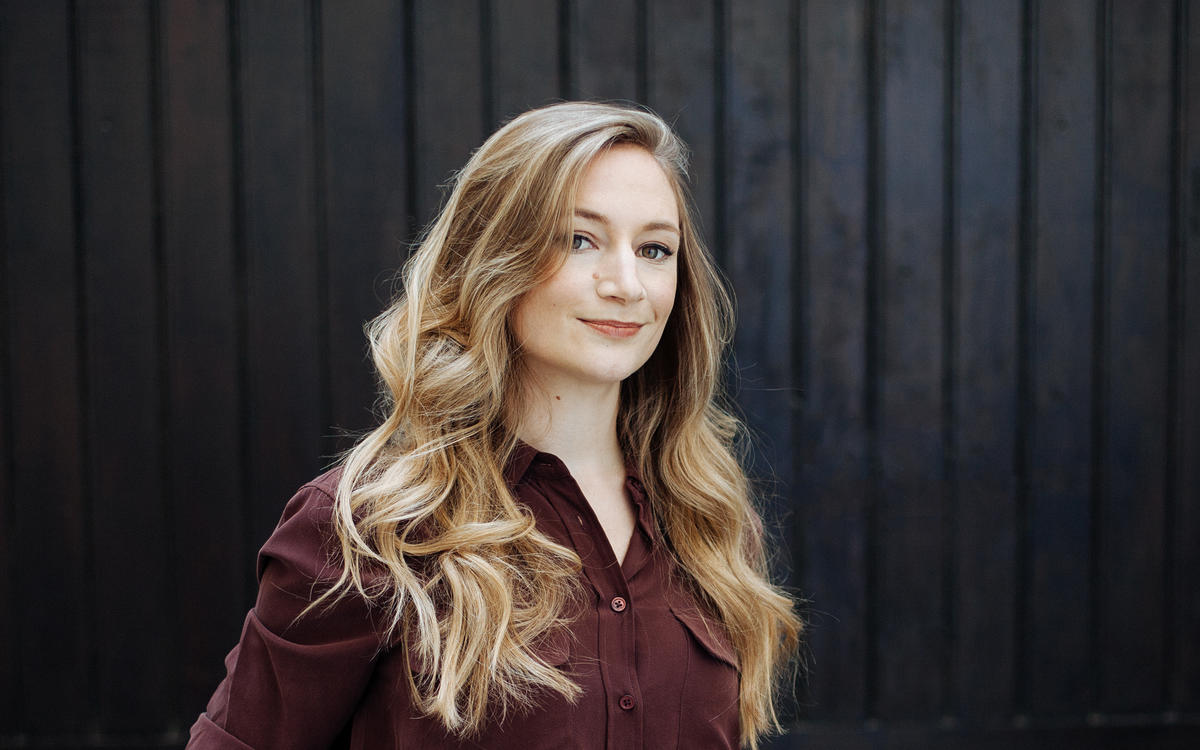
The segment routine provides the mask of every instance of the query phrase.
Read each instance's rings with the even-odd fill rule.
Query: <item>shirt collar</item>
[[[505,466],[504,476],[510,491],[515,491],[540,455],[543,459],[540,463],[553,468],[557,472],[569,474],[564,464],[555,455],[541,452],[519,439]],[[626,484],[635,507],[636,516],[641,526],[653,541],[658,539],[657,528],[645,488],[640,478],[640,473],[634,463],[627,456],[625,460],[626,476]]]
[[[515,447],[510,455],[504,470],[504,477],[510,489],[515,489],[528,471],[536,458],[540,455],[550,459],[552,463],[561,465],[561,460],[552,454],[542,453],[523,441],[518,440]],[[625,461],[626,477],[644,499],[645,491],[640,478],[640,473],[633,461],[626,457]]]
[[[509,457],[504,472],[506,482],[510,490],[514,490],[528,470],[534,459],[538,455],[538,451],[523,441],[518,440],[516,445]]]

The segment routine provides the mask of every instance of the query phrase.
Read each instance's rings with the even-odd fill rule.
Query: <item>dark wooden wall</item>
[[[253,558],[291,492],[371,420],[372,385],[360,325],[384,305],[408,241],[437,208],[446,177],[507,116],[555,98],[600,97],[643,101],[673,119],[694,150],[694,183],[707,234],[738,295],[737,397],[759,438],[755,470],[771,478],[771,515],[782,524],[780,566],[809,601],[807,664],[789,747],[1195,747],[1200,740],[1200,158],[1200,4],[1189,0],[355,0],[4,0],[0,5],[0,136],[3,152],[0,276],[0,747],[177,747],[217,681],[253,594]]]

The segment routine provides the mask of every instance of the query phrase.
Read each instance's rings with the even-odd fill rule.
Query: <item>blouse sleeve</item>
[[[350,593],[329,608],[323,603],[298,619],[302,611],[340,571],[328,562],[332,539],[332,497],[314,482],[302,488],[288,503],[280,522],[258,557],[259,590],[254,608],[247,614],[239,642],[225,660],[227,673],[191,731],[188,748],[293,748],[327,748],[348,723],[371,677],[382,642],[378,632],[376,614],[362,597]]]

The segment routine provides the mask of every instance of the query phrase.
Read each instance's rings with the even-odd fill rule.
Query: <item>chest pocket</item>
[[[681,726],[680,747],[736,748],[739,744],[739,697],[740,679],[737,655],[723,627],[694,607],[673,602],[668,605],[671,612],[690,636],[693,646],[689,655],[687,672],[681,697],[684,719]]]
[[[681,606],[677,603],[673,602],[668,605],[672,613],[709,656],[737,670],[739,666],[736,653],[722,626],[707,617],[694,608]]]

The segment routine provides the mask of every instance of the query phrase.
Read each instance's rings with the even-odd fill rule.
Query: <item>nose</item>
[[[640,278],[637,258],[631,246],[623,243],[620,247],[603,254],[593,275],[596,280],[596,293],[604,298],[627,303],[639,301],[647,295]]]

